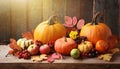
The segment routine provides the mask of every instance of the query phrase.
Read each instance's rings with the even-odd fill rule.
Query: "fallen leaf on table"
[[[54,57],[53,59],[51,55],[49,55],[47,59],[48,62],[53,63],[55,61]]]
[[[61,54],[57,53],[53,53],[53,54],[48,56],[47,61],[51,63],[52,63],[57,59],[58,60],[63,58]]]
[[[111,61],[112,57],[112,54],[105,54],[98,56],[98,60],[99,59],[107,61]]]
[[[12,38],[11,37],[9,47],[14,50],[22,50],[20,46],[18,45],[17,44],[16,40]]]
[[[107,52],[114,54],[120,52],[120,49],[119,48],[115,48],[110,50]]]
[[[31,60],[34,61],[40,62],[47,59],[47,55],[45,54],[40,54],[42,55],[37,56],[39,55],[35,56],[31,56]]]
[[[53,53],[52,56],[53,59],[62,59],[62,55],[58,53]]]

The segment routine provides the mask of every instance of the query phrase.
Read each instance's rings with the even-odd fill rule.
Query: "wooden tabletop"
[[[9,64],[23,64],[32,65],[30,64],[35,65],[33,64],[39,65],[39,64],[43,66],[47,65],[50,66],[48,65],[53,66],[57,66],[55,65],[61,66],[59,65],[66,67],[66,63],[68,66],[75,65],[83,65],[83,66],[87,64],[91,66],[91,64],[95,65],[98,64],[96,65],[103,64],[101,65],[107,64],[111,64],[109,65],[113,64],[111,65],[116,65],[120,64],[120,53],[119,53],[115,55],[114,54],[114,58],[112,62],[108,62],[101,60],[100,60],[96,58],[91,58],[81,59],[83,60],[79,59],[77,60],[72,58],[68,56],[64,56],[65,58],[61,60],[55,60],[55,62],[53,63],[48,63],[47,61],[39,62],[34,62],[30,60],[19,59],[11,55],[7,57],[5,57],[5,56],[9,50],[10,49],[8,45],[0,45],[0,68],[2,66],[6,67],[3,65],[7,65],[7,63],[9,67]],[[25,66],[26,68],[26,65]]]

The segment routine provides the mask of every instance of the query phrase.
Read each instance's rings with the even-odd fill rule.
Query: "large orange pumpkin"
[[[84,26],[82,28],[80,32],[80,36],[86,36],[90,42],[91,41],[93,44],[97,44],[95,43],[99,40],[107,40],[109,36],[110,37],[112,34],[110,29],[106,24],[102,23],[98,23],[96,19],[99,13],[97,13],[93,18],[92,22],[87,24]]]
[[[55,41],[57,39],[62,37],[66,35],[66,28],[59,22],[58,21],[56,16],[51,16],[48,20],[41,23],[37,26],[34,32],[34,39],[37,40],[41,41],[43,43],[47,43],[49,41]]]
[[[54,47],[55,51],[63,55],[70,55],[71,50],[77,47],[77,45],[73,39],[65,37],[63,37],[61,38],[56,40],[55,43]]]

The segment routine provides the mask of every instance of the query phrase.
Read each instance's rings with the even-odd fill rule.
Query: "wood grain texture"
[[[105,0],[105,22],[111,29],[113,34],[118,35],[120,36],[120,34],[118,34],[119,32],[118,19],[118,15],[120,12],[118,12],[118,0],[114,0],[108,1],[110,0]]]
[[[11,29],[12,27],[12,36],[10,37],[15,37],[16,38],[21,37],[21,33],[26,31],[26,19],[27,21],[26,14],[26,1],[24,0],[11,0],[11,12],[12,18],[11,19],[12,25]]]
[[[60,60],[55,60],[55,62],[53,63],[48,63],[47,61],[39,62],[34,62],[30,60],[19,59],[11,55],[10,55],[7,57],[5,57],[5,56],[10,48],[6,45],[2,45],[2,47],[0,44],[0,68],[3,69],[119,69],[120,67],[120,53],[119,53],[115,55],[114,54],[114,58],[112,62],[107,62],[100,60],[96,58],[88,58],[81,60],[74,59],[68,56],[64,56],[64,59]]]
[[[118,28],[119,32],[119,37],[120,35],[120,13],[118,15],[118,27],[119,29]],[[118,0],[118,8],[119,8],[118,12],[120,12],[120,4],[120,0]]]
[[[27,14],[26,12],[27,16],[27,27],[28,25],[27,31],[30,31],[36,27],[39,23],[43,21],[42,18],[43,20],[43,10],[42,12],[43,8],[43,0],[34,0],[36,1],[32,0],[27,0]]]
[[[15,63],[9,64],[11,63],[7,63],[3,64],[0,64],[0,67],[3,69],[9,69],[7,68],[12,69],[119,69],[120,67],[120,65],[119,64],[115,65],[107,64],[69,64],[71,63],[67,64],[58,64],[60,63],[56,64],[48,64],[34,63],[35,64],[31,63]]]
[[[91,22],[93,15],[92,17],[93,13],[93,8],[92,10],[93,6],[93,0],[89,0],[89,3],[88,0],[80,0],[80,18],[81,18],[85,19],[86,23]]]
[[[51,15],[58,15],[59,19],[61,23],[64,23],[64,16],[71,16],[71,17],[75,16],[79,19],[78,20],[82,18],[85,19],[86,23],[91,22],[91,20],[93,16],[93,0],[59,0],[0,0],[0,10],[1,8],[0,15],[0,30],[1,34],[0,35],[0,41],[5,40],[10,40],[8,39],[12,37],[16,39],[17,39],[21,37],[21,33],[23,32],[30,31],[33,29],[35,29],[37,25],[43,21],[47,20]],[[95,8],[96,12],[98,11],[102,13],[101,17],[100,17],[99,21],[106,23],[111,29],[113,33],[120,36],[120,31],[119,33],[120,27],[118,16],[120,18],[118,15],[119,13],[119,6],[118,1],[120,0],[96,0],[96,6]]]
[[[3,1],[5,0],[0,0],[0,10],[1,8],[0,13],[0,41],[5,40],[9,38],[10,38],[10,11],[9,13],[10,10],[10,6],[9,8],[10,3],[9,5],[9,0]]]

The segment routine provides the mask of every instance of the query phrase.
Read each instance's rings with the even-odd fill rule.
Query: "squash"
[[[55,51],[63,55],[70,55],[71,50],[77,47],[77,45],[73,39],[65,37],[63,37],[61,38],[56,40],[55,43],[54,47]]]
[[[82,41],[79,45],[78,43],[78,48],[81,53],[87,53],[91,50],[93,49],[93,45],[90,41],[86,41],[82,40]]]
[[[109,47],[107,42],[103,40],[99,40],[99,42],[98,40],[95,46],[95,49],[100,53],[105,53],[107,51],[108,47]]]
[[[97,20],[96,20],[99,14],[98,12],[93,18],[92,22],[87,24],[84,26],[82,28],[80,32],[80,36],[86,36],[88,40],[89,41],[90,41],[95,45],[98,40],[107,40],[109,36],[110,37],[112,34],[110,29],[106,24],[97,22]]]
[[[66,36],[66,29],[59,21],[58,23],[57,16],[53,15],[55,16],[51,16],[48,20],[44,21],[37,26],[34,31],[34,39],[42,42],[42,43],[46,43],[50,41],[55,41],[55,40],[64,36]]]

